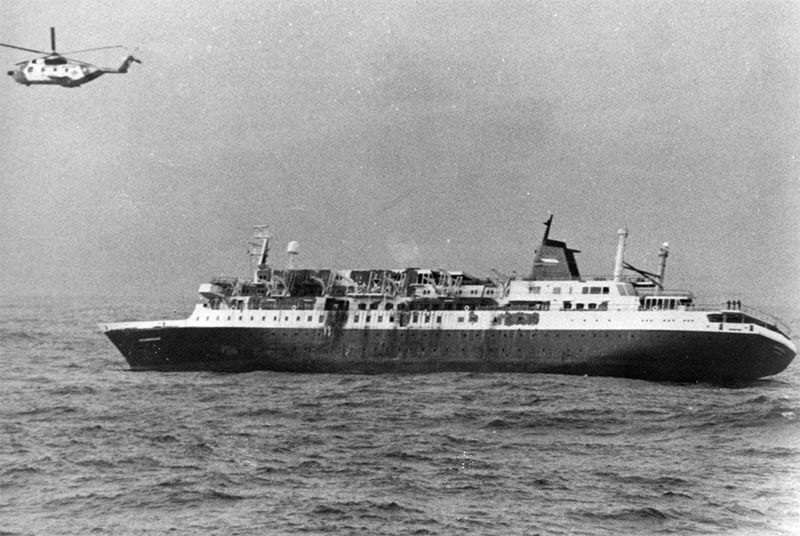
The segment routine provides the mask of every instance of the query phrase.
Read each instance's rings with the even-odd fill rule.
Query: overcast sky
[[[326,268],[399,268],[411,265],[467,271],[476,275],[528,270],[549,211],[556,215],[552,235],[579,249],[578,264],[585,274],[611,273],[619,227],[629,228],[628,262],[655,271],[659,244],[667,240],[671,247],[666,282],[712,300],[733,297],[770,310],[800,305],[800,7],[794,1],[623,2],[416,2],[402,1],[298,2],[0,1],[0,42],[48,50],[50,26],[56,26],[59,51],[123,43],[143,61],[126,75],[107,75],[79,89],[18,85],[8,76],[0,78],[0,275],[3,294],[190,295],[213,275],[248,275],[247,245],[254,224],[271,224],[275,265],[285,265],[288,240],[300,242],[300,266]],[[118,67],[126,51],[116,49],[79,57]],[[3,72],[33,54],[0,48]]]

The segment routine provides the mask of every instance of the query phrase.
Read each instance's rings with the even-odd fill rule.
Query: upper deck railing
[[[726,323],[745,323],[754,323],[778,331],[791,338],[792,334],[792,330],[787,324],[777,317],[750,306],[742,305],[736,308],[731,308],[727,307],[728,304],[694,304],[687,307],[687,310],[706,312],[715,312],[724,315]]]

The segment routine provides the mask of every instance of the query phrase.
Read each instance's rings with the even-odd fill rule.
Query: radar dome
[[[296,241],[290,241],[288,244],[287,249],[287,253],[292,254],[299,254],[299,243]]]

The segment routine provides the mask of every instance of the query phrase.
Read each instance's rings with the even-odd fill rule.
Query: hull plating
[[[790,348],[766,337],[745,333],[717,332],[653,331],[505,330],[351,330],[248,328],[221,327],[217,328],[167,327],[151,329],[125,329],[108,331],[106,335],[120,350],[133,370],[179,371],[198,370],[241,372],[260,370],[295,372],[366,373],[418,373],[456,371],[494,372],[536,372],[624,377],[661,381],[739,383],[777,374],[788,366],[796,354]]]

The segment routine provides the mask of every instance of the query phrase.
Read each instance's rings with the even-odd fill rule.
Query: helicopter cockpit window
[[[58,57],[46,58],[44,59],[46,65],[63,65],[67,63],[67,59],[61,56],[56,56]]]

